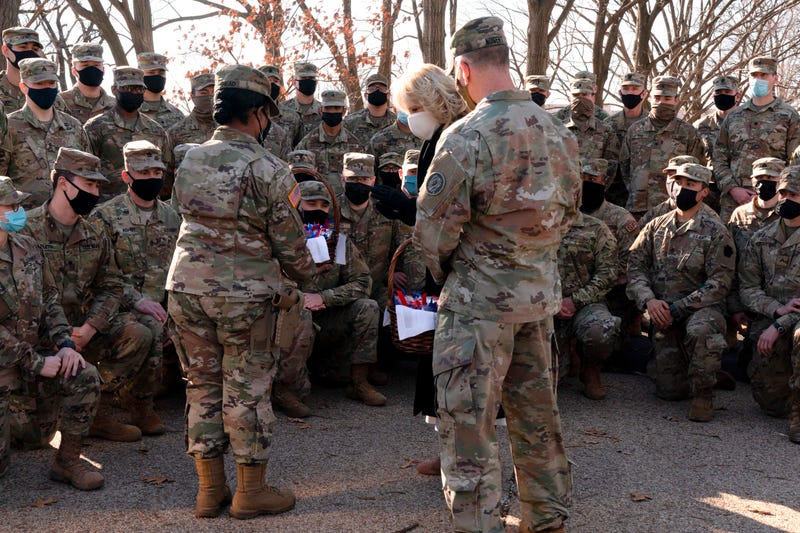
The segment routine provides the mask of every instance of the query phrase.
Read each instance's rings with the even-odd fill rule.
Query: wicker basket
[[[388,277],[388,295],[387,308],[390,318],[390,328],[392,341],[396,348],[407,353],[422,355],[432,355],[434,336],[434,331],[427,331],[418,335],[401,340],[399,338],[397,326],[397,320],[394,301],[394,274],[396,269],[397,263],[405,250],[411,243],[413,239],[407,238],[396,250],[389,264]]]

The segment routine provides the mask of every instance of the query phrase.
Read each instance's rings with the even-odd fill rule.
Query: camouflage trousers
[[[134,313],[138,322],[148,328],[150,332],[152,340],[145,360],[141,370],[141,381],[137,380],[131,391],[134,397],[142,399],[152,398],[159,389],[162,377],[163,355],[163,347],[166,336],[164,324],[154,317],[147,314],[136,311]]]
[[[695,312],[687,318],[675,322],[665,330],[655,329],[652,333],[654,352],[656,393],[658,397],[668,400],[679,400],[688,398],[690,391],[690,379],[695,388],[713,387],[716,381],[716,371],[720,369],[722,352],[728,347],[725,339],[726,321],[720,310],[714,307],[706,307]]]
[[[289,387],[297,397],[303,399],[310,394],[311,387],[308,370],[306,365],[312,351],[316,334],[311,311],[304,308],[301,313],[300,319],[291,348],[286,353],[282,351],[275,381]]]
[[[610,356],[616,345],[620,332],[621,319],[611,314],[605,303],[596,303],[585,306],[576,312],[572,319],[565,320],[555,319],[555,334],[558,345],[558,351],[562,356],[559,361],[559,378],[567,373],[570,358],[566,355],[571,353],[573,338],[577,344],[576,348],[581,360],[589,364],[600,364]]]
[[[790,408],[792,391],[800,391],[800,323],[796,324],[791,331],[779,337],[774,346],[771,356],[766,357],[759,353],[755,347],[762,332],[770,326],[773,321],[765,319],[753,322],[750,329],[750,337],[753,341],[754,347],[751,360],[747,370],[750,378],[753,397],[763,411],[770,416],[783,417],[788,415]]]
[[[433,369],[436,392],[443,488],[455,531],[505,532],[501,517],[502,482],[497,439],[494,424],[501,402],[505,413],[518,487],[522,525],[533,529],[557,526],[568,517],[572,502],[572,476],[564,446],[555,389],[555,375],[551,353],[553,318],[522,324],[498,323],[457,314],[440,308],[434,342]]]
[[[199,296],[177,292],[169,292],[168,312],[174,323],[173,340],[187,381],[186,392],[186,427],[187,453],[194,458],[211,458],[220,456],[230,445],[237,463],[246,464],[268,463],[271,438],[271,425],[275,420],[271,404],[271,391],[277,368],[272,342],[275,322],[273,308],[266,301],[259,301]]]

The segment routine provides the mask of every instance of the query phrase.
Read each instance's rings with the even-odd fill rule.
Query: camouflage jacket
[[[667,165],[669,159],[679,155],[691,155],[697,157],[701,164],[705,163],[702,142],[693,126],[685,121],[676,118],[659,131],[649,118],[635,123],[628,130],[620,152],[620,162],[621,174],[629,194],[628,202],[625,208],[633,214],[642,214],[650,208],[667,199],[665,187],[666,177],[662,171]]]
[[[605,123],[611,126],[615,133],[620,147],[621,148],[624,142],[627,132],[632,124],[644,118],[647,118],[648,114],[647,110],[643,108],[640,117],[630,118],[626,117],[623,110],[618,111],[605,120]]]
[[[676,209],[676,205],[669,199],[667,199],[655,206],[650,208],[638,222],[637,224],[640,230],[648,223],[654,219],[670,212]],[[720,220],[719,214],[714,211],[707,204],[703,203],[700,209],[709,216],[715,217]]]
[[[602,302],[617,280],[617,246],[615,238],[603,222],[593,217],[578,212],[578,216],[562,239],[558,252],[558,271],[561,278],[562,296],[571,298],[578,310],[589,304]]]
[[[56,103],[57,108],[71,115],[84,125],[89,119],[115,107],[116,103],[116,99],[107,93],[101,87],[101,96],[96,99],[91,99],[86,97],[82,94],[77,86],[71,89],[60,93],[59,98]]]
[[[639,227],[633,216],[625,209],[605,200],[598,209],[593,212],[587,214],[595,218],[600,220],[610,229],[616,240],[617,244],[618,267],[617,272],[620,278],[619,283],[625,283],[628,259],[630,248],[638,235],[639,231]]]
[[[800,297],[800,231],[796,230],[787,238],[783,220],[776,220],[762,228],[753,235],[747,246],[738,271],[739,294],[742,303],[747,310],[772,320],[776,310],[793,298]],[[777,319],[778,324],[788,329],[793,327],[800,319],[800,313],[790,313]]]
[[[474,110],[444,131],[417,201],[417,220],[413,239],[434,279],[444,285],[439,302],[440,307],[461,314],[497,322],[520,323],[542,320],[557,313],[561,302],[561,286],[556,262],[559,242],[577,215],[576,203],[581,187],[577,141],[570,132],[532,101],[528,91],[508,90],[488,94]]]
[[[39,374],[44,364],[44,357],[38,354],[36,348],[57,346],[70,339],[72,329],[59,302],[59,295],[50,270],[35,241],[27,236],[11,233],[8,237],[8,248],[0,250],[0,314],[0,369],[7,368],[18,364],[31,378]],[[9,384],[0,383],[0,391]]]
[[[139,111],[158,123],[161,127],[167,130],[185,118],[185,115],[178,108],[161,97],[159,101],[154,102],[148,101],[144,101],[140,107]]]
[[[313,261],[307,249],[303,227],[296,208],[300,200],[300,191],[286,164],[259,145],[256,139],[227,126],[220,126],[215,132],[212,139],[188,152],[176,176],[172,204],[183,220],[167,279],[167,290],[197,295],[266,300],[285,285],[283,271],[291,279],[300,282],[313,276]]]
[[[656,218],[644,227],[632,246],[629,258],[627,295],[644,311],[649,300],[656,298],[673,304],[680,317],[684,317],[704,307],[717,306],[724,312],[725,298],[735,274],[736,254],[733,242],[728,231],[719,219],[700,209],[692,219],[682,223],[677,220],[677,210]]]
[[[29,212],[27,224],[22,232],[34,238],[46,258],[60,296],[60,302],[71,325],[79,326],[87,322],[99,332],[107,331],[118,310],[124,287],[123,279],[113,259],[110,240],[98,224],[79,217],[67,239],[58,224],[48,211],[49,202]]]
[[[135,204],[128,193],[124,193],[96,208],[89,218],[100,220],[111,241],[116,261],[126,284],[121,304],[122,310],[132,310],[139,301],[145,298],[163,304],[166,299],[165,287],[167,272],[174,250],[181,222],[180,218],[174,210],[166,204],[158,200],[153,211],[144,211]]]
[[[422,141],[411,133],[402,131],[395,121],[395,123],[375,133],[369,140],[367,151],[375,157],[376,173],[378,170],[378,166],[381,155],[388,152],[394,152],[400,155],[401,159],[405,156],[406,151],[419,148]]]
[[[713,148],[719,133],[722,120],[715,109],[695,121],[693,125],[699,134],[704,147],[704,153],[708,164],[711,164],[713,160]]]
[[[316,293],[321,296],[326,307],[337,307],[347,305],[358,299],[369,298],[372,288],[372,282],[369,269],[360,251],[347,238],[345,256],[346,256],[345,265],[334,264],[326,265],[326,269],[305,283],[301,285],[303,292]]]
[[[307,135],[316,129],[321,124],[322,114],[321,102],[316,98],[304,112],[301,108],[301,104],[294,97],[283,102],[280,106],[290,111],[294,111],[300,116],[301,124],[298,143]]]
[[[288,136],[290,145],[292,148],[302,139],[303,125],[303,121],[299,112],[279,104],[279,116],[272,118],[273,123],[281,126]]]
[[[619,145],[613,129],[606,123],[594,117],[583,123],[576,122],[571,118],[563,124],[577,137],[581,159],[590,159],[603,158],[609,161],[609,175],[614,176],[616,172],[616,164],[619,158]]]
[[[571,114],[571,107],[568,105],[552,113],[553,116],[565,124],[572,119]],[[601,107],[594,105],[594,117],[600,121],[606,121],[609,117],[608,113]]]
[[[6,114],[10,114],[15,111],[22,109],[25,103],[25,97],[20,88],[19,87],[11,83],[6,76],[6,71],[0,71],[0,101],[3,104]]]
[[[274,155],[280,159],[285,161],[289,152],[291,151],[292,142],[287,131],[277,123],[272,123],[268,134],[264,142],[264,147]]]
[[[192,143],[202,144],[210,139],[218,125],[214,120],[212,115],[204,116],[192,111],[191,113],[176,123],[167,130],[168,135],[173,148],[181,144]],[[175,160],[175,167],[179,166],[180,161]]]
[[[45,124],[35,117],[29,107],[25,106],[20,110],[13,113],[8,117],[9,128],[0,147],[0,175],[6,175],[12,178],[17,188],[32,195],[23,203],[26,209],[39,206],[49,199],[52,191],[51,171],[60,147],[73,148],[89,152],[89,142],[80,122],[72,116],[60,111],[55,110],[53,120]]]
[[[121,177],[121,172],[124,168],[123,146],[127,143],[134,140],[147,140],[160,148],[167,170],[165,174],[165,181],[169,181],[172,167],[172,144],[166,131],[157,123],[140,112],[133,121],[127,121],[113,108],[89,120],[84,127],[89,139],[91,152],[101,159],[101,171],[110,182],[101,186],[101,200],[105,201],[126,191],[127,187]]]
[[[304,137],[297,146],[296,150],[309,150],[315,154],[317,170],[330,186],[337,196],[344,192],[341,182],[341,176],[343,165],[343,155],[348,152],[365,152],[365,146],[343,126],[338,135],[332,138],[325,133],[321,123],[317,129]]]
[[[731,112],[722,123],[714,149],[713,158],[714,178],[721,192],[725,194],[735,187],[742,187],[752,190],[751,178],[752,164],[756,159],[767,157],[775,157],[787,162],[791,154],[800,143],[800,116],[795,109],[776,97],[771,103],[758,110],[750,100]]]
[[[351,114],[346,115],[343,120],[344,127],[358,139],[363,146],[367,146],[372,138],[376,133],[389,127],[396,122],[397,114],[387,108],[385,115],[381,117],[372,116],[366,108]]]

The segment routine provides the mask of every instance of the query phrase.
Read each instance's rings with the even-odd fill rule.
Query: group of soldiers
[[[496,323],[531,323],[515,333],[534,345],[550,343],[548,321],[554,321],[558,374],[578,373],[589,399],[605,398],[600,372],[608,357],[645,332],[654,346],[650,372],[660,399],[692,399],[688,418],[703,423],[713,419],[713,390],[720,377],[722,354],[740,342],[756,402],[769,416],[789,417],[789,439],[800,443],[800,296],[793,293],[799,274],[800,166],[792,166],[800,140],[800,115],[774,94],[779,65],[769,56],[749,61],[749,97],[744,103],[740,80],[725,75],[713,81],[714,107],[693,126],[679,118],[680,79],[626,73],[619,91],[623,109],[610,117],[594,103],[596,76],[579,71],[570,84],[571,104],[549,115],[537,107],[531,116],[544,127],[548,170],[514,185],[548,192],[515,200],[490,188],[513,190],[509,182],[468,181],[470,168],[509,168],[527,152],[515,147],[511,159],[493,162],[481,142],[507,146],[501,129],[481,138],[481,121],[444,136],[428,175],[416,177],[420,140],[409,125],[409,114],[390,110],[390,80],[373,73],[363,81],[364,110],[348,114],[344,91],[317,91],[318,68],[307,61],[293,64],[291,99],[277,66],[199,74],[190,79],[193,108],[188,117],[164,99],[168,58],[155,52],[139,53],[137,67],[114,67],[111,96],[101,86],[105,73],[102,45],[82,42],[71,48],[73,88],[59,93],[57,65],[44,58],[37,32],[17,26],[1,32],[6,68],[0,75],[0,318],[0,476],[9,467],[9,445],[26,448],[46,446],[58,428],[63,435],[50,476],[85,490],[100,488],[104,478],[78,460],[85,436],[130,442],[166,431],[153,406],[171,336],[190,383],[187,399],[202,405],[209,392],[192,386],[192,375],[211,370],[192,368],[186,347],[202,360],[204,340],[195,328],[207,313],[193,297],[263,298],[277,288],[257,284],[267,267],[246,254],[267,245],[280,260],[269,267],[294,279],[279,291],[289,312],[274,327],[280,362],[271,375],[240,383],[244,396],[260,386],[271,396],[273,406],[294,417],[308,417],[309,371],[321,380],[347,384],[347,396],[374,407],[387,401],[375,387],[388,381],[377,360],[389,347],[383,314],[386,307],[389,264],[396,249],[416,231],[415,245],[398,261],[393,288],[420,288],[427,273],[444,286],[436,342],[456,350],[434,358],[434,373],[455,380],[474,355],[463,350],[477,330],[492,336]],[[222,280],[204,277],[208,261],[188,239],[193,223],[184,213],[218,211],[220,221],[238,189],[218,190],[218,183],[200,175],[227,155],[213,153],[213,142],[245,142],[217,124],[223,110],[214,92],[244,88],[257,92],[269,91],[269,116],[253,132],[277,162],[269,173],[291,175],[289,190],[256,191],[296,210],[261,212],[256,205],[242,204],[238,222],[255,228],[267,221],[269,243],[256,240],[235,245],[245,258]],[[453,45],[456,85],[468,104],[475,73],[493,71],[469,54],[507,44],[496,19],[486,18],[461,30]],[[379,213],[370,195],[377,184],[420,198],[417,229]],[[494,273],[542,278],[515,294],[487,295],[483,289],[499,282],[457,270],[473,258],[489,258]],[[551,90],[547,75],[527,76],[524,91],[480,95],[481,106],[512,109],[521,93],[543,108]],[[515,232],[530,222],[538,238],[557,245],[558,253],[529,251],[541,264],[520,266],[511,259]],[[310,240],[321,227],[332,225],[328,259],[310,264],[307,252],[290,246],[298,215]],[[218,444],[203,439],[205,412],[186,414],[189,450],[201,456]],[[539,220],[528,204],[545,198],[565,211],[563,220]],[[487,188],[472,206],[487,218],[468,227],[471,241],[462,239],[472,189]],[[461,423],[440,410],[442,439],[453,438]],[[131,412],[128,424],[112,415],[112,402]],[[443,462],[444,478],[458,479],[458,465]],[[477,364],[491,366],[491,354],[477,351]],[[509,401],[506,411],[522,417],[523,405]],[[507,216],[509,212],[529,213],[534,222]],[[458,491],[447,496],[452,510],[459,507]],[[582,187],[568,182],[571,174],[582,176]],[[202,158],[191,150],[206,142]]]

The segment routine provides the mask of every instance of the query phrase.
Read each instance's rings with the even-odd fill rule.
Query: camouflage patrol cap
[[[137,59],[138,67],[143,70],[167,70],[167,66],[168,58],[164,55],[152,52],[144,52],[137,54]]]
[[[299,184],[302,200],[308,201],[315,200],[324,200],[332,203],[331,197],[327,187],[323,182],[314,180],[300,182]]]
[[[282,86],[282,81],[280,68],[275,65],[266,65],[258,68],[259,72],[260,71],[269,77],[273,77],[277,79]]]
[[[26,27],[11,27],[2,31],[2,42],[8,46],[22,44],[30,42],[36,43],[40,47],[42,47],[38,34],[36,31]]]
[[[574,79],[570,84],[570,93],[573,95],[577,95],[581,94],[588,95],[592,95],[594,92],[594,84],[588,79]]]
[[[71,49],[72,61],[89,61],[102,62],[103,48],[101,44],[86,42],[74,44]]]
[[[144,75],[143,71],[137,68],[128,66],[122,66],[113,68],[114,82],[114,86],[118,87],[135,86],[145,87],[144,81],[143,79]]]
[[[507,46],[507,42],[503,30],[503,20],[497,17],[488,16],[474,19],[468,22],[453,34],[450,46],[451,53],[453,57],[457,57],[466,53],[486,48],[497,46]]]
[[[763,175],[776,177],[780,175],[782,171],[786,166],[786,162],[780,159],[772,157],[766,157],[755,160],[752,164],[752,177],[763,176]]]
[[[729,76],[722,76],[715,78],[713,82],[713,86],[712,90],[716,91],[719,90],[730,90],[737,91],[739,86],[739,81],[736,77],[728,75]]]
[[[392,164],[402,168],[403,163],[403,159],[399,153],[393,152],[385,152],[380,155],[378,162],[378,168],[381,169],[387,165]]]
[[[781,171],[777,188],[777,191],[784,190],[794,194],[800,193],[800,166],[787,166]]]
[[[7,206],[18,204],[31,196],[32,194],[17,190],[12,179],[6,176],[0,176],[0,205]]]
[[[299,169],[303,168],[305,169],[316,170],[316,161],[315,155],[313,152],[306,150],[295,150],[287,154],[287,159],[290,169],[298,168]]]
[[[201,145],[198,143],[183,143],[178,145],[173,148],[173,152],[177,160],[181,160],[185,157],[187,152],[193,148]]]
[[[679,166],[674,177],[684,177],[690,180],[703,183],[709,186],[713,172],[708,168],[702,165],[688,163],[690,164],[683,164]]]
[[[322,92],[320,96],[321,102],[321,107],[332,107],[337,106],[346,107],[346,96],[345,92],[338,90],[330,89]]]
[[[699,161],[696,157],[688,155],[681,155],[669,159],[668,164],[662,171],[663,172],[670,170],[677,170],[681,165],[688,164],[699,164]]]
[[[588,159],[582,160],[581,173],[596,176],[606,176],[608,171],[609,161],[602,158],[596,158],[594,159]]]
[[[58,151],[53,167],[57,171],[66,171],[90,180],[97,181],[108,182],[101,172],[101,163],[100,159],[92,154],[71,148],[61,147]]]
[[[387,78],[383,75],[379,73],[373,73],[365,79],[363,85],[364,89],[365,89],[374,84],[381,84],[389,88],[389,82]]]
[[[356,176],[367,177],[375,177],[374,169],[375,163],[375,159],[373,155],[369,154],[354,152],[349,152],[344,154],[343,159],[343,168],[342,175],[345,177],[352,177]]]
[[[26,58],[19,62],[20,77],[24,81],[28,81],[32,83],[37,83],[45,81],[58,81],[57,71],[57,67],[55,63],[43,58]]]
[[[777,60],[771,57],[765,56],[759,56],[751,59],[748,64],[749,73],[754,73],[758,72],[762,73],[773,74],[777,74]]]
[[[317,66],[311,63],[307,62],[296,62],[293,67],[294,74],[294,78],[309,77],[314,79],[318,79],[318,70]]]
[[[229,89],[233,88],[249,90],[267,97],[271,117],[279,116],[279,110],[277,106],[270,96],[271,88],[271,83],[268,77],[260,71],[251,67],[239,64],[233,65],[224,65],[218,68],[215,73],[215,93],[225,89]]]
[[[624,75],[621,86],[635,86],[646,87],[646,77],[644,74],[637,72],[631,72]]]
[[[550,83],[550,79],[546,75],[540,74],[535,74],[533,75],[529,75],[525,77],[525,89],[528,90],[536,89],[544,91],[550,91],[551,86]]]
[[[139,140],[126,143],[123,147],[123,154],[126,167],[138,171],[144,171],[153,168],[166,169],[165,165],[163,164],[161,150],[156,146],[150,142],[145,140]]]
[[[678,78],[670,76],[658,76],[653,81],[652,95],[673,96],[677,96],[681,82]]]
[[[589,80],[592,84],[596,84],[597,79],[597,75],[590,71],[584,70],[576,72],[573,78],[573,81],[578,80]]]
[[[406,151],[402,166],[403,170],[404,169],[418,168],[418,163],[420,154],[420,150],[414,149]]]
[[[210,86],[214,86],[214,74],[209,72],[198,74],[190,78],[191,91],[194,92],[199,90]]]

